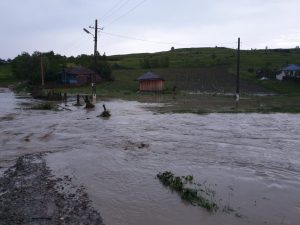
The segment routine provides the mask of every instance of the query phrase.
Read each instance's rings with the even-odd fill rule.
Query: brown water
[[[0,166],[6,167],[19,155],[36,152],[49,152],[47,159],[49,165],[58,176],[71,175],[75,183],[86,187],[95,208],[99,210],[107,225],[127,225],[204,224],[300,224],[300,114],[216,114],[204,115],[182,114],[160,114],[156,115],[146,108],[160,105],[116,100],[105,103],[111,111],[113,116],[107,120],[96,117],[102,110],[102,102],[98,102],[95,110],[89,111],[69,105],[70,111],[36,111],[17,109],[34,101],[29,99],[18,99],[6,89],[0,92],[0,121],[1,137]],[[205,183],[217,192],[215,198],[221,206],[229,206],[235,209],[234,213],[219,212],[212,214],[200,208],[187,205],[174,193],[163,187],[155,177],[156,173],[169,170],[178,175],[194,175],[195,182]],[[144,148],[139,148],[142,143],[146,144]],[[237,212],[241,217],[234,216]]]

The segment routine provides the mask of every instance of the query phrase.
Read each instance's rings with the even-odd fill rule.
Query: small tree
[[[35,52],[31,55],[26,52],[24,52],[16,57],[12,62],[12,72],[15,77],[20,79],[27,80],[32,84],[40,84],[41,80],[41,63],[44,69],[45,81],[53,81],[57,79],[57,73],[63,69],[65,65],[65,57],[59,55],[55,55],[53,51],[50,52],[46,53]]]
[[[91,63],[89,67],[91,69],[98,73],[104,79],[108,81],[112,81],[115,79],[112,76],[112,70],[108,62],[107,63],[107,58],[104,54],[104,56],[98,56],[96,62],[96,66],[94,62]]]

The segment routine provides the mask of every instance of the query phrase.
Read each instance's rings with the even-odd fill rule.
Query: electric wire
[[[143,0],[137,4],[125,13],[115,19],[109,23],[104,26],[105,27],[109,26],[114,23],[118,21],[122,18],[126,16],[136,9],[137,8],[146,2],[148,0]]]
[[[107,14],[105,19],[104,17],[102,22],[105,21],[109,18],[116,14],[117,12],[130,2],[130,0],[127,0],[124,2],[118,7],[110,13],[108,15]]]
[[[104,18],[112,12],[123,0],[119,0],[116,4],[114,4],[111,8],[106,11],[102,17]]]
[[[168,42],[157,41],[145,39],[133,37],[128,36],[124,35],[116,34],[102,31],[101,33],[111,36],[115,36],[115,37],[127,39],[139,41],[151,43],[165,45],[169,45],[186,46],[209,46],[232,45],[237,43],[235,42],[225,42],[216,44],[208,43],[186,43]]]
[[[81,44],[85,42],[84,41],[85,37],[83,36],[79,36],[81,37],[78,37],[71,42],[69,42],[69,44],[62,46],[60,49],[61,52],[68,52],[72,49],[74,49],[81,45],[83,45]]]

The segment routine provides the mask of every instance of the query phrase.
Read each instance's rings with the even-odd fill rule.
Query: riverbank
[[[42,154],[36,154],[34,155],[26,155],[18,158],[15,165],[6,170],[3,177],[0,177],[0,224],[11,225],[23,224],[30,225],[38,224],[49,225],[61,224],[68,225],[80,224],[93,225],[100,225],[104,223],[98,212],[91,207],[89,198],[83,187],[75,187],[70,177],[66,176],[62,178],[58,178],[53,176],[44,159]]]

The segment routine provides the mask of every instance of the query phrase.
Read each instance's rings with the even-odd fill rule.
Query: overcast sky
[[[99,40],[98,49],[100,53],[108,55],[143,52],[152,52],[168,50],[173,46],[177,48],[192,47],[223,46],[236,48],[237,37],[241,37],[243,49],[258,48],[292,48],[300,44],[300,0],[0,0],[0,58],[13,58],[24,51],[31,53],[35,51],[43,52],[52,50],[56,53],[66,55],[93,54],[93,37],[83,31],[84,27],[93,26],[96,18],[99,22],[99,27],[104,27],[103,31],[99,33]]]

